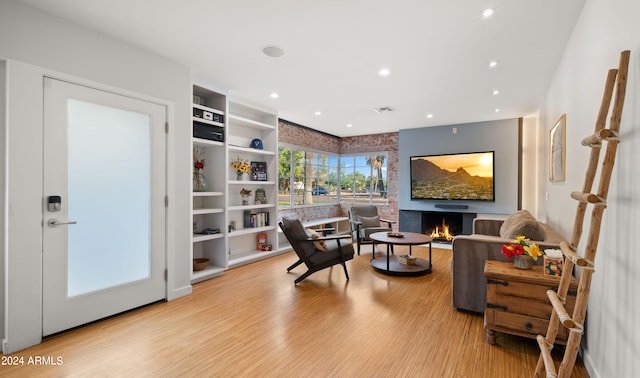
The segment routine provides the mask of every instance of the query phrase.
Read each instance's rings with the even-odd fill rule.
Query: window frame
[[[294,208],[316,206],[337,205],[340,203],[339,190],[332,196],[330,188],[326,185],[318,184],[318,179],[322,178],[316,173],[312,174],[312,177],[307,177],[307,166],[312,168],[321,166],[318,162],[318,155],[327,155],[326,166],[322,169],[326,169],[326,181],[330,181],[332,170],[335,172],[336,178],[339,178],[339,170],[340,154],[331,152],[308,148],[291,144],[283,143],[279,143],[278,148],[278,184],[277,188],[278,192],[278,208]],[[281,191],[281,187],[282,179],[280,175],[281,153],[281,148],[286,148],[290,150],[289,157],[289,165],[288,190],[289,198],[284,205],[279,198],[284,195]],[[302,180],[302,192],[299,192],[300,188],[296,188],[301,185],[295,180],[301,177],[296,176],[296,166],[300,164],[295,159],[296,151],[304,151],[304,164]],[[331,167],[331,158],[335,158],[335,166]],[[310,152],[314,155],[311,162],[308,161]],[[325,191],[318,190],[314,192],[315,187],[320,187],[325,189]],[[313,187],[309,189],[306,188],[308,181]],[[305,203],[307,199],[311,199],[312,203]],[[339,179],[337,179],[336,188],[339,183]],[[302,196],[301,201],[298,199]]]
[[[340,154],[340,158],[339,171],[340,171],[339,182],[341,188],[343,187],[343,178],[350,173],[343,172],[346,168],[343,162],[343,158],[353,158],[353,163],[354,181],[358,175],[355,172],[363,166],[357,166],[357,158],[363,158],[365,159],[380,156],[384,157],[380,172],[387,172],[382,177],[386,190],[383,191],[384,195],[379,193],[379,198],[374,197],[380,191],[374,192],[374,168],[373,164],[367,165],[369,168],[369,180],[367,191],[367,195],[363,195],[356,186],[356,184],[353,184],[352,193],[344,196],[342,188],[339,203],[347,205],[365,204],[380,205],[388,205],[388,167],[389,151],[375,151],[373,152],[359,152],[344,154]]]

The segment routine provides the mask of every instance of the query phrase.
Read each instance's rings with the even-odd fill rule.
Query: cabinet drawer
[[[485,313],[485,326],[490,329],[534,338],[538,335],[546,335],[549,322],[548,319],[541,318],[506,312],[504,311],[487,309]],[[567,330],[560,326],[556,339],[557,341],[564,342],[567,338]]]
[[[548,320],[546,319],[539,318],[506,312],[500,311],[495,311],[495,325],[498,327],[502,327],[514,330],[530,333],[534,336],[540,334],[546,334],[548,324]]]
[[[507,282],[507,286],[500,284],[488,284],[487,293],[487,305],[496,307],[506,311],[536,317],[549,319],[551,315],[552,309],[550,301],[546,293],[548,289],[544,286],[539,286],[528,284],[528,292],[521,291],[524,284],[517,282]],[[570,314],[572,312],[575,302],[575,295],[569,295],[565,307]]]
[[[549,300],[547,296],[546,291],[550,289],[552,290],[557,289],[557,287],[540,285],[515,281],[505,281],[488,279],[488,287],[494,288],[497,295],[502,296],[512,296],[526,298],[533,300],[547,303]]]
[[[544,319],[549,319],[551,315],[552,309],[548,297],[546,302],[540,301],[534,301],[524,298],[509,296],[493,296],[489,294],[487,296],[487,307],[493,307],[507,312]]]

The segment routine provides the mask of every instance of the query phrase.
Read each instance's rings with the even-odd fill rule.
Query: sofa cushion
[[[379,227],[380,225],[380,220],[379,216],[367,217],[363,216],[359,216],[359,221],[362,223],[361,228]]]
[[[533,216],[531,213],[526,210],[521,210],[508,216],[505,220],[500,228],[500,237],[504,239],[513,239],[517,236],[522,235],[529,239],[537,241],[543,241],[545,238],[545,230]]]

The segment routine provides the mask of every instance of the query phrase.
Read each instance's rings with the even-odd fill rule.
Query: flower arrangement
[[[243,188],[240,191],[240,192],[242,199],[242,205],[248,205],[249,203],[249,197],[251,194],[251,190],[250,190]]]
[[[527,255],[531,257],[533,260],[537,260],[538,257],[542,255],[539,246],[534,243],[531,243],[530,240],[519,234],[512,243],[508,244],[502,246],[501,253],[505,255],[507,258],[511,258],[515,256]]]
[[[204,192],[208,191],[209,187],[209,182],[201,171],[205,167],[206,163],[205,159],[203,157],[203,152],[198,148],[193,148],[193,192]]]
[[[194,169],[199,170],[203,169],[205,167],[206,163],[205,159],[201,159],[203,160],[198,160],[194,161]]]
[[[203,169],[206,165],[206,161],[202,156],[202,151],[198,148],[194,148],[193,153],[193,166],[196,171],[196,172]]]
[[[231,162],[231,166],[234,170],[238,178],[239,178],[245,173],[249,173],[250,166],[248,161],[244,160],[239,157],[237,158]]]

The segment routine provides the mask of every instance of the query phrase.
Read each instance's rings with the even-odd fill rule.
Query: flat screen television
[[[416,156],[410,157],[411,199],[440,200],[489,201],[495,201],[494,178],[494,151],[479,152]]]

